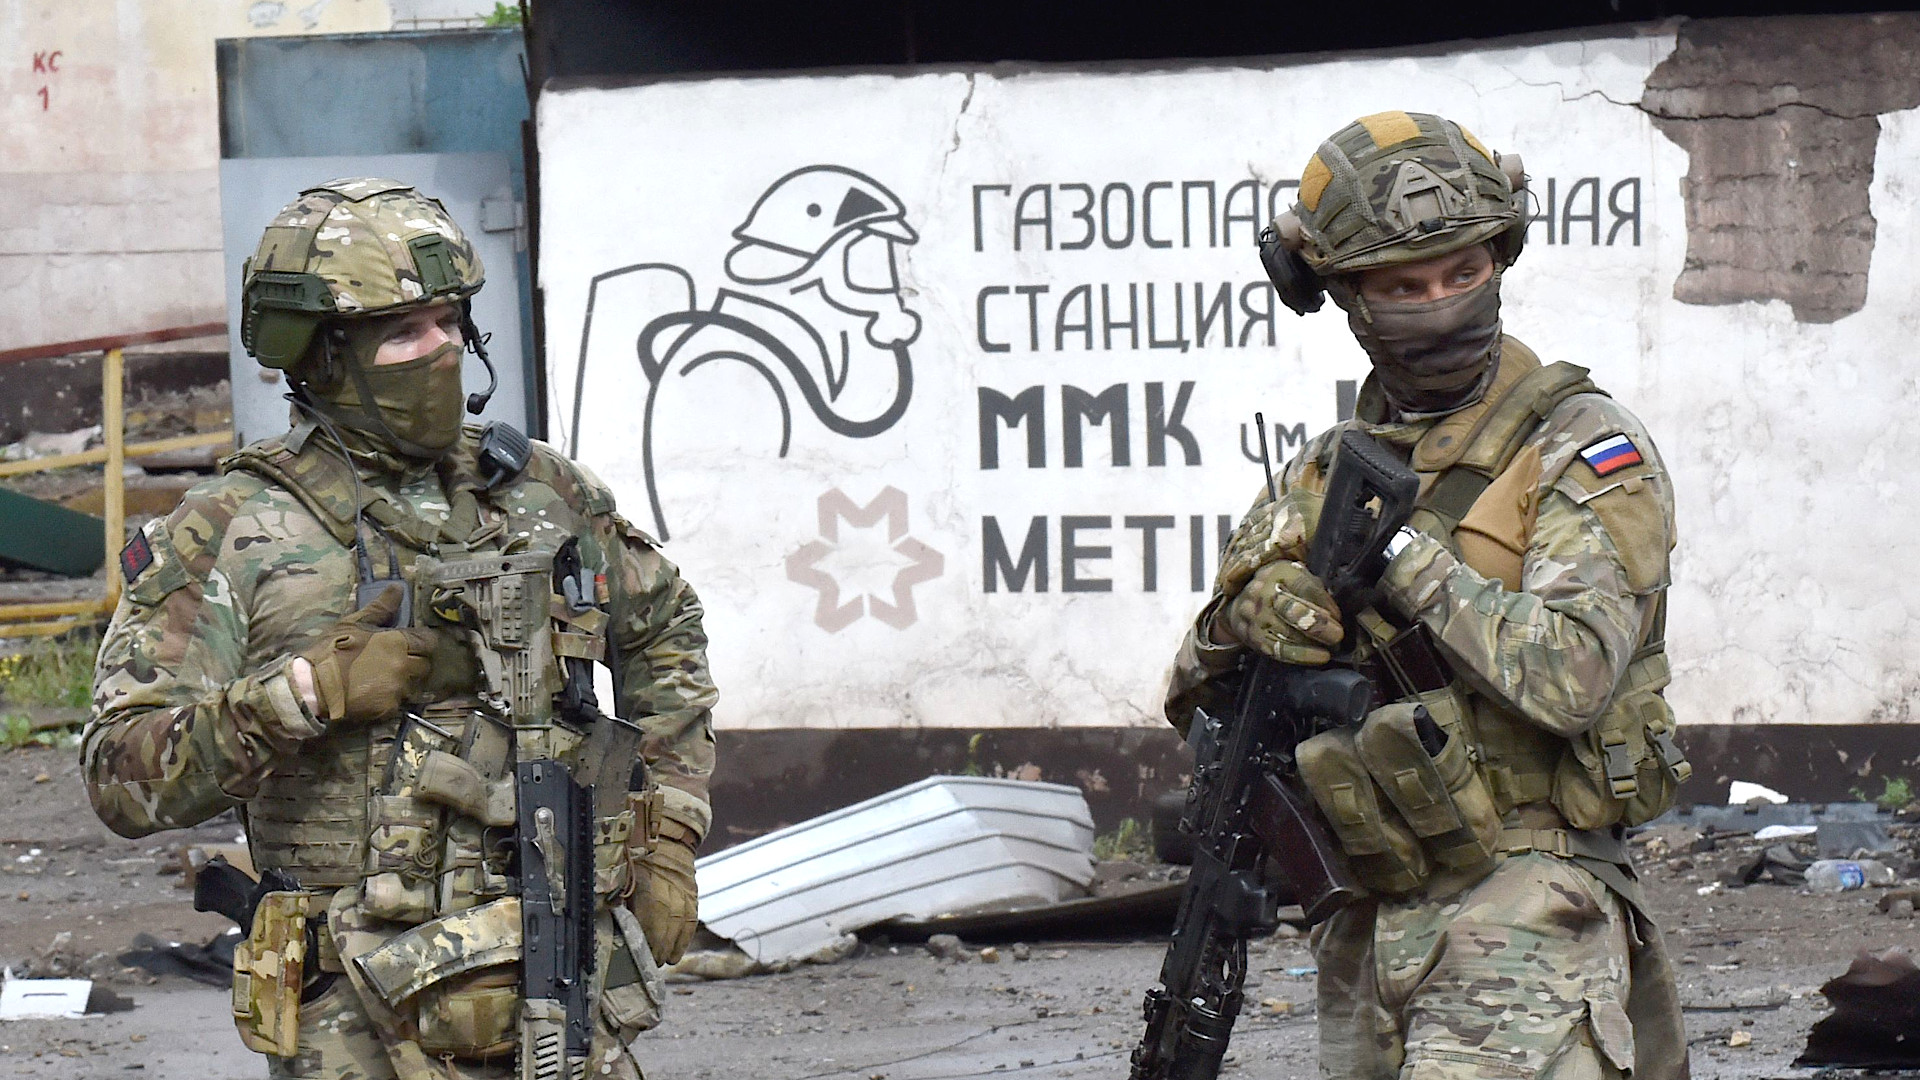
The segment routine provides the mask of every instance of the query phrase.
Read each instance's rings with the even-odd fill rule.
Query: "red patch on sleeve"
[[[126,583],[131,584],[155,561],[150,544],[144,532],[136,532],[120,554],[119,561]]]

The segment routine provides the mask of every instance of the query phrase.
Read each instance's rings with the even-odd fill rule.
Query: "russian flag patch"
[[[1617,434],[1600,440],[1582,449],[1579,454],[1598,476],[1604,477],[1615,471],[1642,463],[1643,459],[1637,448],[1626,434]]]

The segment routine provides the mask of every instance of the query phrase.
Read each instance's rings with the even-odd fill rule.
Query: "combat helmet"
[[[1301,172],[1297,201],[1260,235],[1261,258],[1284,304],[1301,315],[1320,308],[1328,279],[1379,267],[1420,261],[1489,241],[1499,267],[1511,266],[1524,244],[1527,220],[1524,170],[1518,155],[1496,155],[1461,125],[1432,114],[1391,111],[1358,118],[1322,143]]]
[[[296,369],[306,355],[321,320],[393,313],[444,299],[465,300],[482,287],[485,273],[479,255],[440,202],[401,181],[379,178],[345,178],[306,189],[268,224],[257,252],[242,265],[241,345],[266,368]]]

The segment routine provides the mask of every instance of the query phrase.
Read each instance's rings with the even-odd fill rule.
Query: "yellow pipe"
[[[126,543],[124,515],[124,361],[122,349],[116,348],[106,352],[103,368],[103,429],[106,455],[104,482],[104,553],[108,564],[103,608],[110,609],[118,603],[122,580],[116,557]]]
[[[139,457],[179,450],[190,449],[232,443],[233,431],[229,429],[215,432],[201,433],[125,445],[122,452],[125,457]],[[107,449],[103,447],[71,454],[0,463],[0,477],[25,474],[81,465],[100,464],[107,460]]]
[[[28,602],[13,604],[0,604],[0,622],[34,619],[61,616],[98,613],[106,608],[99,597],[82,600],[46,602]]]
[[[0,638],[19,637],[54,636],[63,633],[80,625],[82,620],[69,618],[47,623],[5,624],[0,622]]]

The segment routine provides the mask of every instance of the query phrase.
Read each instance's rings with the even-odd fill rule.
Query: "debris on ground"
[[[1920,1067],[1920,1040],[1913,1037],[1920,1029],[1920,969],[1906,949],[1897,947],[1877,952],[1859,952],[1845,973],[1820,987],[1835,1012],[1815,1023],[1796,1066],[1836,1066],[1879,1069],[1908,1069]]]
[[[125,978],[124,966],[104,951],[84,952],[75,947],[71,931],[60,931],[38,953],[20,960],[9,969],[20,979],[53,980],[81,979],[103,981]]]
[[[1081,790],[1071,786],[985,777],[935,776],[700,859],[697,864],[701,923],[763,966],[804,959],[846,935],[888,920],[1042,906],[1085,895],[1094,878],[1092,818]]]
[[[218,934],[203,943],[162,941],[146,933],[136,934],[128,950],[117,955],[113,960],[123,970],[135,970],[147,973],[148,981],[161,976],[179,976],[211,986],[230,986],[233,979],[234,951],[240,937],[237,928]]]
[[[852,934],[842,935],[807,955],[770,962],[757,961],[732,942],[720,939],[703,929],[699,938],[679,961],[663,970],[662,974],[670,981],[715,981],[758,975],[783,973],[808,964],[825,965],[837,963],[856,954],[860,947],[860,940]]]
[[[1739,884],[1749,885],[1763,882],[1793,886],[1803,885],[1807,882],[1806,872],[1810,864],[1787,844],[1775,844],[1764,848],[1739,870]]]

